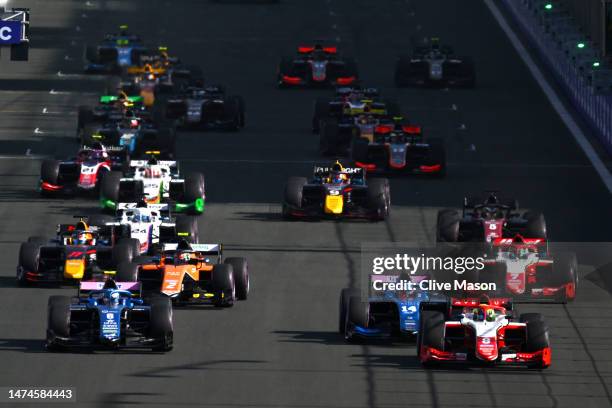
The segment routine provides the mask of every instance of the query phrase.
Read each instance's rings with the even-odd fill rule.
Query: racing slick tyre
[[[368,203],[371,209],[375,211],[374,219],[381,221],[390,215],[390,191],[388,178],[378,178],[369,180],[367,189],[368,199]]]
[[[40,250],[40,244],[35,242],[26,242],[21,244],[19,254],[19,265],[17,269],[17,281],[20,286],[27,286],[29,283],[25,276],[27,272],[37,273],[39,268]]]
[[[85,60],[91,63],[97,63],[99,60],[97,47],[95,46],[86,45],[84,51]]]
[[[246,300],[250,289],[250,278],[249,273],[248,264],[245,258],[237,257],[232,257],[225,259],[224,263],[232,266],[237,300]]]
[[[431,347],[443,351],[444,349],[444,337],[445,321],[444,314],[438,311],[428,310],[423,310],[420,314],[420,328],[417,337],[417,357],[420,357],[424,347]],[[421,363],[427,367],[435,364],[434,362],[426,361]]]
[[[285,88],[285,84],[281,78],[285,75],[292,75],[293,67],[293,58],[284,56],[282,57],[278,67],[278,71],[277,78],[279,88]]]
[[[173,319],[172,304],[170,299],[165,297],[152,297],[150,300],[150,320],[149,324],[150,330],[149,336],[156,340],[156,344],[152,349],[156,351],[166,352],[172,350],[173,346]]]
[[[87,222],[89,226],[102,227],[106,225],[106,223],[112,222],[115,220],[112,216],[104,214],[96,214],[92,215],[87,218]]]
[[[303,188],[307,183],[307,179],[304,177],[290,177],[285,187],[284,195],[284,199],[282,207],[282,214],[283,218],[288,219],[292,219],[291,208],[302,209],[303,193]]]
[[[338,329],[340,334],[344,334],[346,329],[347,319],[347,314],[350,300],[351,296],[359,296],[358,290],[347,288],[342,289],[340,294],[339,309],[339,325]]]
[[[245,102],[243,97],[239,95],[237,95],[233,97],[237,100],[239,108],[239,128],[244,128],[246,124],[246,109]]]
[[[460,216],[458,211],[450,209],[445,210],[439,210],[437,218],[437,242],[457,242],[459,238],[459,230]]]
[[[560,253],[555,256],[553,265],[552,266],[552,273],[550,281],[551,286],[556,287],[565,286],[565,290],[558,292],[556,301],[557,300],[562,303],[566,303],[575,299],[578,280],[578,266],[575,253]]]
[[[326,120],[322,120],[320,123],[320,127],[319,150],[320,154],[324,156],[330,156],[335,155],[340,153],[341,147],[340,138],[337,120],[333,119]]]
[[[45,237],[41,236],[29,236],[27,240],[28,243],[32,243],[38,245],[42,245],[46,244],[48,240]]]
[[[546,239],[547,235],[547,231],[545,219],[542,213],[536,212],[526,212],[523,216],[527,223],[525,227],[525,238],[537,238]]]
[[[329,113],[329,98],[325,97],[318,97],[316,101],[315,101],[313,118],[312,121],[312,129],[313,133],[319,133],[320,129],[320,122],[328,117]]]
[[[140,255],[140,243],[138,239],[130,238],[121,238],[116,245],[112,246],[112,259],[114,264],[118,265],[124,262],[131,262],[135,257]]]
[[[60,162],[55,160],[43,160],[41,167],[41,181],[53,185],[58,185],[59,174],[60,166]],[[47,190],[41,189],[41,192],[43,195],[48,194]]]
[[[175,226],[176,234],[174,237],[176,240],[176,237],[183,239],[190,243],[197,243],[199,239],[199,234],[197,220],[196,218],[185,216],[177,216]]]
[[[348,300],[347,317],[347,327],[349,322],[353,325],[368,329],[370,321],[370,306],[369,302],[363,302],[359,293],[350,296]],[[345,328],[344,333],[345,340],[349,341],[349,342],[357,340],[350,332],[349,333]]]
[[[184,199],[186,203],[194,203],[195,205],[196,200],[203,200],[205,196],[205,179],[203,173],[188,173],[185,178],[184,187]],[[190,212],[195,215],[198,215],[202,213],[203,209],[198,209],[194,204],[193,210]]]
[[[236,296],[236,288],[234,280],[234,275],[232,265],[226,264],[217,264],[213,266],[212,277],[212,285],[215,292],[215,297],[213,304],[217,307],[233,307]]]
[[[355,137],[352,139],[350,152],[351,154],[351,158],[353,161],[366,162],[368,158],[368,149],[369,143],[368,139],[359,137],[359,138]]]
[[[137,282],[139,277],[139,271],[137,263],[129,262],[123,262],[118,265],[115,277],[116,282]]]
[[[435,177],[442,178],[446,176],[446,172],[447,168],[446,163],[446,151],[444,145],[444,141],[439,138],[432,138],[428,141],[431,149],[430,152],[430,165],[440,165],[440,170],[431,174]]]
[[[70,338],[70,305],[71,301],[70,297],[54,295],[49,298],[47,307],[48,315],[46,341],[46,348],[50,351],[59,351],[60,349],[59,345],[54,341],[55,337]]]
[[[526,335],[525,352],[535,352],[550,348],[549,333],[548,327],[540,313],[527,313],[520,315],[520,322],[526,323]],[[535,363],[528,366],[531,368],[543,369],[548,367],[550,363],[543,359],[541,362]]]
[[[100,196],[101,201],[112,201],[115,205],[119,202],[120,188],[120,180],[122,177],[122,172],[112,171],[105,174],[101,181]]]

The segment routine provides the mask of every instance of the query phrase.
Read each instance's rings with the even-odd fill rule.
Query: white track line
[[[493,0],[484,0],[485,5],[487,6],[498,23],[509,39],[512,44],[547,97],[553,107],[567,127],[582,150],[592,164],[608,191],[612,194],[612,175],[602,161],[574,119],[572,115],[565,107],[557,94],[527,51]]]

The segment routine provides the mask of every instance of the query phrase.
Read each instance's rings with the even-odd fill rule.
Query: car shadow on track
[[[280,212],[235,212],[236,217],[230,218],[230,220],[236,220],[240,221],[244,220],[259,221],[283,221],[283,218]]]
[[[40,353],[45,352],[44,343],[44,339],[6,339],[0,338],[0,351],[17,351],[27,353]]]
[[[354,345],[370,345],[380,347],[392,347],[396,348],[404,346],[405,347],[412,347],[413,343],[405,340],[395,338],[385,339],[371,339],[367,342],[356,342],[348,343],[339,332],[331,331],[279,331],[271,332],[284,338],[278,340],[281,342],[298,343],[317,343],[329,345],[345,345],[349,346]]]

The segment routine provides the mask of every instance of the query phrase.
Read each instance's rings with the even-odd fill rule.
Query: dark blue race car
[[[107,35],[103,41],[97,46],[87,46],[85,52],[85,58],[86,62],[85,69],[85,73],[106,74],[116,74],[121,72],[131,66],[139,65],[141,61],[141,57],[149,52],[139,37],[128,32],[128,27],[122,24],[119,33]]]
[[[147,348],[157,351],[168,351],[172,349],[173,337],[172,306],[168,298],[152,298],[147,304],[140,296],[140,282],[116,282],[108,280],[104,282],[81,281],[78,296],[72,298],[65,296],[50,296],[48,303],[48,322],[46,338],[47,351],[60,351],[80,347],[108,349],[131,348]],[[120,265],[120,269],[127,265]]]
[[[347,341],[372,338],[414,337],[419,329],[421,303],[425,302],[429,303],[438,300],[436,295],[417,290],[401,292],[397,291],[386,291],[370,297],[365,302],[358,290],[345,288],[340,292],[339,331]],[[413,277],[413,281],[418,282],[418,278]],[[445,298],[441,297],[440,301],[445,302]]]

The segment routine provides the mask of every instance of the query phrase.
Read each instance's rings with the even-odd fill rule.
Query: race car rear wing
[[[363,168],[355,167],[344,167],[342,172],[348,175],[352,179],[365,179],[365,172]],[[327,176],[333,169],[332,166],[323,166],[315,165],[313,171],[314,177],[318,178]]]
[[[80,297],[97,291],[101,291],[105,289],[104,287],[106,283],[105,281],[80,281],[77,293],[77,296]],[[131,292],[133,296],[141,297],[141,291],[142,287],[140,282],[115,282],[117,289],[121,290],[125,290]]]
[[[190,248],[195,252],[199,252],[203,254],[221,256],[223,249],[223,245],[219,243],[220,244],[189,244]],[[163,245],[162,250],[164,252],[176,251],[179,243],[167,243]]]
[[[149,209],[156,210],[161,212],[165,211],[169,211],[170,207],[171,206],[167,203],[149,204],[148,202],[147,207]],[[117,210],[126,210],[133,209],[138,207],[139,203],[118,203],[117,206]]]
[[[163,166],[167,166],[171,168],[176,168],[177,166],[177,161],[163,160],[159,160],[158,162],[157,160],[157,165]],[[130,167],[142,167],[147,165],[149,161],[145,160],[131,160],[129,164]]]

